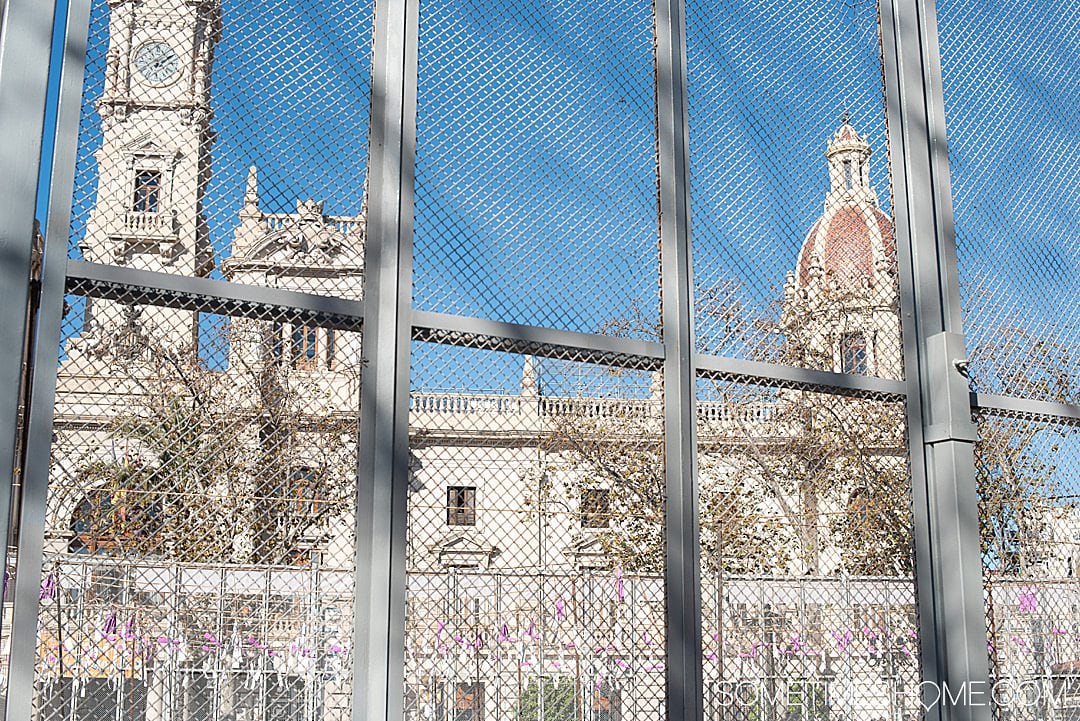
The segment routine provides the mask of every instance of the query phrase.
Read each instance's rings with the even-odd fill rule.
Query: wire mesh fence
[[[408,586],[406,702],[407,718],[618,719],[664,719],[665,667],[665,623],[663,513],[665,490],[662,457],[662,391],[655,374],[562,360],[415,344],[410,420],[411,472],[408,530]]]
[[[942,68],[949,135],[949,157],[955,202],[957,252],[975,384],[980,390],[1043,400],[1078,402],[1077,301],[1080,297],[1080,242],[1076,233],[1078,205],[1075,190],[1080,174],[1080,123],[1073,107],[1080,81],[1075,59],[1080,19],[1073,4],[1049,1],[1036,4],[1006,2],[993,5],[947,0],[939,4]]]
[[[915,603],[913,527],[903,405],[880,398],[847,398],[786,388],[748,387],[721,379],[701,378],[698,391],[698,483],[702,569],[703,631],[706,676],[715,690],[706,707],[717,718],[908,718],[920,710],[919,652]]]
[[[373,3],[271,1],[255,3],[228,1],[115,3],[93,0],[79,136],[71,232],[71,255],[90,261],[181,275],[222,277],[238,282],[356,298],[361,293]]]
[[[698,694],[713,721],[910,721],[927,709],[918,648],[932,621],[916,617],[913,501],[905,391],[901,328],[902,282],[892,216],[877,5],[871,2],[686,4],[695,319],[698,362],[695,477],[669,486],[665,418],[674,401],[662,385],[664,362],[695,364],[663,344],[658,241],[659,128],[657,120],[658,5],[630,0],[598,5],[424,1],[419,8],[415,229],[408,412],[409,481],[404,552],[404,686],[390,691],[413,721],[649,721],[666,717],[671,694]],[[101,281],[91,266],[72,264],[59,351],[32,695],[40,721],[316,721],[352,718],[364,672],[354,632],[356,513],[368,488],[357,486],[363,315],[387,298],[364,299],[367,256],[381,257],[386,237],[368,238],[366,163],[372,58],[372,3],[230,0],[93,2],[68,251],[73,258],[159,274]],[[1074,120],[1065,110],[1073,69],[1011,24],[1004,9],[940,4],[961,267],[976,389],[1036,400],[1077,401],[1070,211]],[[1070,719],[1080,703],[1074,502],[1075,424],[1015,412],[978,415],[977,477],[992,678],[1012,684],[1000,718]],[[669,564],[685,561],[666,516],[671,488],[696,489],[701,618],[703,686],[689,689],[669,668]],[[1029,25],[1068,46],[1076,17],[1049,0]],[[872,381],[795,372],[799,369],[878,377]],[[14,601],[5,575],[4,634]]]
[[[638,319],[655,329],[659,312],[652,6],[639,0],[591,4],[525,1],[501,4],[484,0],[450,3],[433,0],[420,7],[420,53],[418,79],[416,223],[414,289],[417,308],[589,332],[605,332],[610,324]]]
[[[721,1],[689,2],[687,7],[691,145],[691,176],[698,346],[705,352],[857,374],[902,378],[896,254],[891,215],[876,4],[869,2],[768,2],[751,5]],[[809,316],[815,316],[815,327],[805,328]]]
[[[1080,433],[1076,426],[1041,417],[1005,417],[986,412],[978,416],[980,440],[976,447],[976,476],[980,497],[980,519],[990,656],[995,683],[1003,690],[996,701],[999,718],[1069,718],[1077,707],[1077,659],[1080,652],[1080,603],[1076,581],[1080,552],[1080,525],[1077,518],[1077,472],[1080,467]]]
[[[322,719],[347,717],[350,693],[354,470],[359,398],[359,335],[268,313],[254,320],[141,305],[134,293],[129,302],[72,296],[58,370],[35,688],[37,718],[47,721],[125,717],[152,719]]]

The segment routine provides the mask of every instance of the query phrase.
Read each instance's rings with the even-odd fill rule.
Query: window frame
[[[477,525],[476,502],[476,486],[455,485],[447,487],[446,498],[446,525],[453,526],[473,527]]]
[[[161,212],[164,186],[164,174],[160,169],[148,168],[135,168],[130,206],[130,212],[155,215]],[[142,183],[143,178],[153,178],[155,183]]]
[[[587,487],[581,489],[579,500],[579,521],[582,529],[605,529],[610,527],[611,514],[610,505],[610,489],[598,487]]]
[[[840,372],[855,375],[871,375],[871,362],[870,341],[868,335],[862,331],[855,331],[841,334],[839,342]]]
[[[318,368],[320,360],[319,355],[320,346],[319,337],[320,327],[304,324],[294,324],[291,328],[289,347],[290,351],[290,366],[295,369],[304,370],[313,370]]]

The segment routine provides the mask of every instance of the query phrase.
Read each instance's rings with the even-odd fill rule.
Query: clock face
[[[180,68],[179,58],[173,49],[167,44],[160,42],[153,42],[142,45],[137,51],[134,58],[137,69],[146,80],[153,83],[163,83],[173,78],[178,72]]]

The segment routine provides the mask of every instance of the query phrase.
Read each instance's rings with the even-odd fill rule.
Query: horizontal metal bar
[[[998,415],[1021,416],[1040,416],[1068,425],[1080,425],[1080,405],[1028,399],[1010,396],[973,392],[970,395],[972,410],[991,411]]]
[[[270,316],[283,319],[309,320],[314,324],[342,330],[359,330],[362,324],[364,304],[358,301],[275,288],[242,284],[219,280],[159,273],[125,267],[70,260],[68,268],[67,292],[111,300],[222,314],[255,319],[266,319]]]
[[[695,361],[699,375],[709,377],[724,376],[733,381],[759,385],[790,384],[836,394],[862,396],[875,395],[900,400],[906,396],[906,385],[903,381],[801,368],[757,361],[696,354]]]
[[[571,352],[576,360],[628,368],[660,369],[664,353],[661,343],[609,336],[598,335],[490,320],[414,310],[412,314],[413,339],[453,345],[534,355],[544,357],[565,357]]]

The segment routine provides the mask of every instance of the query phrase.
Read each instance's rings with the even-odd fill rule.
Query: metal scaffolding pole
[[[9,721],[30,721],[38,647],[36,638],[46,521],[52,428],[56,381],[57,350],[61,333],[76,149],[91,0],[73,0],[68,7],[57,111],[56,130],[41,282],[41,304],[34,332],[36,339],[30,360],[31,390],[27,405],[27,431],[18,545],[19,562],[15,585],[15,599],[11,638],[11,661],[5,718]]]
[[[0,258],[0,285],[4,290],[5,312],[0,320],[0,471],[5,479],[0,485],[0,527],[4,535],[0,558],[0,566],[6,574],[10,516],[14,487],[22,473],[17,437],[24,384],[24,357],[28,336],[27,317],[31,299],[30,282],[33,259],[34,218],[44,123],[55,3],[26,0],[8,0],[0,4],[0,127],[4,130],[0,144]]]

